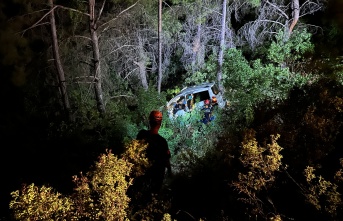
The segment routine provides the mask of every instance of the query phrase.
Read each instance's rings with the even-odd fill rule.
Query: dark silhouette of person
[[[204,105],[202,109],[203,113],[204,111],[204,116],[202,120],[200,121],[203,122],[205,124],[206,124],[212,121],[213,119],[214,121],[214,117],[212,115],[212,107],[209,100],[208,99],[204,101]]]
[[[146,155],[151,165],[147,170],[144,176],[148,186],[149,186],[150,192],[157,193],[161,190],[163,182],[165,177],[166,169],[169,177],[172,173],[170,161],[171,156],[168,144],[165,138],[161,136],[158,132],[160,128],[162,120],[162,112],[155,110],[150,113],[149,118],[149,123],[150,127],[148,131],[144,129],[139,131],[137,135],[137,140],[143,140],[148,143],[146,151]]]

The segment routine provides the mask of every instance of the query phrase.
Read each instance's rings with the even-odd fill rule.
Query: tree
[[[114,16],[110,15],[110,13],[105,13],[104,19],[102,16],[106,6],[107,10],[111,10],[110,4],[106,4],[106,0],[102,1],[101,4],[97,4],[95,0],[89,0],[87,6],[83,2],[77,1],[70,2],[71,6],[72,7],[58,6],[70,12],[70,17],[71,21],[78,25],[85,25],[77,20],[79,15],[86,15],[88,18],[88,28],[90,37],[87,37],[87,33],[84,33],[84,29],[76,26],[74,36],[69,37],[65,46],[68,51],[66,55],[69,71],[73,73],[74,82],[72,82],[78,86],[85,85],[90,85],[94,90],[94,96],[98,112],[102,116],[106,113],[105,102],[111,98],[105,95],[110,94],[110,90],[116,90],[112,87],[105,91],[103,90],[104,82],[109,82],[112,80],[106,78],[111,70],[107,68],[105,61],[106,61],[106,50],[103,50],[102,46],[105,41],[103,39],[107,30],[113,27],[113,21],[117,19],[122,14],[134,7],[137,2],[124,10],[120,11]],[[73,93],[79,95],[88,89],[83,86],[81,87],[75,87],[75,89],[80,91]],[[80,41],[76,42],[75,38],[80,39],[85,39],[85,41]],[[121,2],[111,1],[111,3],[123,3]],[[72,55],[73,53],[79,55],[77,56]],[[88,9],[88,13],[83,11]],[[70,53],[73,48],[74,52]]]
[[[225,48],[225,39],[226,21],[226,9],[227,1],[225,0],[223,0],[222,7],[222,17],[221,26],[220,45],[218,59],[218,65],[217,80],[218,86],[220,91],[225,91],[222,89],[224,89],[222,85],[222,74],[223,56]]]
[[[137,7],[133,8],[131,13],[127,13],[116,20],[115,26],[111,25],[102,33],[102,37],[107,40],[101,46],[104,56],[105,61],[108,70],[114,71],[117,79],[132,87],[133,91],[137,89],[137,85],[142,86],[146,91],[150,82],[156,82],[157,88],[162,86],[163,81],[167,80],[165,72],[167,71],[166,67],[169,65],[169,61],[171,57],[173,44],[169,39],[168,30],[158,33],[158,26],[159,24],[157,19],[158,15],[155,3],[141,1],[137,3]],[[163,13],[161,18],[163,23],[170,18],[168,13]],[[158,74],[159,70],[162,73]]]
[[[293,30],[299,19],[299,13],[300,9],[299,4],[299,0],[292,0],[292,7],[291,5],[292,11],[292,22],[289,28],[289,35],[291,34]]]
[[[47,24],[50,26],[50,31],[43,28],[39,29],[43,33],[39,37],[41,44],[46,41],[49,46],[51,43],[51,52],[53,59],[55,69],[51,71],[55,74],[54,75],[53,83],[58,89],[58,94],[56,97],[62,107],[63,111],[65,115],[68,120],[73,121],[73,117],[71,113],[70,103],[68,96],[67,85],[64,70],[59,51],[58,38],[56,29],[55,14],[55,9],[57,8],[52,1],[49,0],[47,5],[48,5],[50,9],[45,9],[41,10],[41,3],[33,2],[26,6],[27,14],[19,14],[21,15],[12,19],[20,21],[22,26],[20,31],[23,40],[26,35],[30,40],[30,42],[33,42],[38,39],[38,36],[36,40],[31,34],[37,35],[37,32],[33,29],[37,29],[40,25],[42,27]],[[22,68],[15,68],[17,69],[28,73],[29,71]],[[48,10],[42,17],[40,12]],[[45,81],[50,77],[45,76],[43,81]],[[49,42],[45,36],[46,36],[50,37]],[[21,4],[27,4],[24,0]],[[27,48],[32,47],[28,43]],[[34,90],[38,92],[36,85]],[[36,20],[37,21],[33,24],[32,20]],[[14,25],[15,27],[19,27],[21,25]],[[25,55],[26,57],[31,59],[30,56]],[[32,60],[40,60],[36,58]],[[25,26],[29,28],[24,29]],[[40,51],[36,53],[43,53]],[[44,3],[44,8],[46,5]],[[29,35],[27,33],[30,31]],[[38,83],[36,81],[34,84]]]
[[[300,5],[298,0],[292,0],[292,7],[290,11],[288,1],[282,0],[269,0],[261,2],[260,6],[256,5],[252,5],[257,8],[259,11],[257,19],[248,22],[241,27],[238,31],[238,33],[241,39],[241,43],[245,44],[244,39],[251,49],[254,49],[258,46],[262,45],[266,41],[271,39],[278,31],[282,30],[286,33],[285,37],[285,41],[287,41],[295,26],[298,22],[299,18],[316,12],[323,9],[323,0],[312,0],[306,1]],[[291,14],[288,12],[291,11]]]
[[[95,0],[89,0],[89,27],[91,38],[93,53],[93,57],[92,61],[93,63],[93,67],[92,65],[94,76],[93,74],[93,79],[95,95],[98,111],[102,116],[105,112],[105,107],[103,99],[103,94],[101,84],[102,79],[100,61],[100,54],[98,38],[97,29],[97,23],[101,16],[106,0],[104,0],[101,8],[98,13],[96,18],[95,7]]]
[[[131,13],[124,14],[120,19],[116,19],[115,25],[109,24],[108,25],[101,34],[103,39],[105,39],[100,46],[100,50],[104,53],[103,59],[106,67],[104,67],[107,72],[112,72],[121,84],[130,85],[135,89],[137,88],[137,84],[147,90],[149,86],[149,72],[157,71],[158,62],[154,59],[158,57],[158,47],[156,39],[157,31],[150,22],[152,18],[150,13],[150,9],[147,5],[137,3],[138,7],[133,8]],[[106,83],[110,84],[112,79],[106,78]],[[119,93],[115,89],[115,93]]]
[[[162,27],[162,0],[159,0],[158,15],[158,35],[159,47],[159,51],[158,60],[159,58],[158,65],[159,65],[158,72],[158,81],[157,88],[159,94],[161,91],[162,73],[162,41],[161,37]]]
[[[50,15],[49,13],[51,32],[52,42],[52,46],[54,61],[57,70],[58,84],[59,91],[61,95],[63,105],[67,116],[70,121],[73,121],[73,117],[71,114],[70,105],[68,97],[66,83],[64,71],[59,52],[58,40],[57,36],[55,20],[55,16],[54,12],[55,8],[54,5],[53,0],[49,0],[48,2],[50,6]]]
[[[218,53],[218,37],[220,34],[220,21],[219,16],[221,13],[219,12],[221,4],[217,1],[207,2],[197,0],[185,4],[177,9],[177,16],[184,20],[180,25],[181,27],[179,33],[177,33],[177,43],[180,47],[179,51],[182,53],[180,60],[184,68],[187,72],[186,77],[190,79],[198,73],[205,65],[206,57],[213,53]],[[187,78],[185,82],[189,83]]]

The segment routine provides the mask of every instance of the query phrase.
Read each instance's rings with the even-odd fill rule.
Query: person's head
[[[217,98],[214,96],[212,96],[212,103],[217,103]]]
[[[158,126],[160,126],[162,121],[162,112],[161,112],[157,110],[153,110],[153,112],[152,110],[149,116],[149,123],[151,128]]]

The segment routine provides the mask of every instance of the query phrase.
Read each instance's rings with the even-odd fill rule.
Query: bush
[[[71,199],[67,197],[63,197],[60,193],[56,192],[50,187],[44,187],[46,186],[38,187],[33,183],[29,185],[24,185],[21,190],[18,190],[11,193],[12,198],[13,198],[9,205],[10,209],[14,210],[14,220],[30,220],[34,221],[39,220],[66,220],[72,210],[73,203]]]
[[[232,183],[233,187],[241,194],[244,196],[239,199],[252,207],[252,214],[266,218],[268,213],[272,212],[274,211],[266,211],[262,197],[265,198],[267,197],[262,195],[267,193],[275,180],[275,172],[280,171],[282,155],[279,153],[283,148],[280,147],[277,142],[279,135],[271,135],[271,143],[263,146],[259,145],[255,138],[256,134],[255,131],[250,129],[246,131],[241,148],[241,155],[240,160],[245,169],[238,174],[238,179]]]
[[[20,191],[18,190],[11,193],[12,199],[10,203],[10,207],[16,220],[126,220],[127,214],[128,204],[130,200],[126,194],[127,189],[131,184],[133,180],[129,177],[133,165],[124,159],[120,159],[112,154],[110,150],[103,154],[101,154],[99,159],[87,174],[73,177],[73,181],[76,185],[75,189],[75,193],[69,196],[63,196],[58,193],[54,193],[52,187],[38,187],[33,184],[23,187]]]

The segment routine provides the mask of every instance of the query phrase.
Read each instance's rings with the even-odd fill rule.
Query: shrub
[[[18,190],[11,193],[13,199],[8,206],[14,211],[14,218],[17,220],[66,220],[68,214],[72,209],[73,204],[71,200],[67,197],[63,197],[60,193],[56,192],[50,187],[44,187],[46,186],[38,187],[33,183],[29,185],[24,185],[21,190]]]
[[[89,218],[90,215],[93,220],[124,220],[127,216],[126,211],[130,200],[126,194],[127,189],[131,185],[132,180],[129,176],[133,165],[124,159],[120,159],[112,154],[110,150],[105,154],[101,154],[98,161],[90,171],[84,177],[81,173],[80,177],[74,176],[73,180],[76,185],[75,191],[77,192],[73,196],[76,210],[74,215],[78,219]]]
[[[268,195],[267,192],[271,187],[275,179],[275,172],[280,170],[282,155],[280,154],[281,148],[276,141],[279,137],[279,135],[271,135],[271,143],[261,147],[256,140],[255,135],[255,130],[249,129],[245,133],[241,148],[241,155],[240,160],[245,169],[245,172],[239,172],[238,176],[238,180],[232,183],[233,187],[243,196],[240,200],[252,206],[252,210],[255,215],[260,215],[265,218],[267,213],[264,210],[264,202],[259,198],[261,191]]]
[[[132,180],[129,176],[133,165],[124,159],[120,159],[112,154],[110,150],[105,152],[107,153],[99,155],[99,159],[86,175],[80,174],[80,176],[73,176],[73,181],[76,186],[72,195],[68,196],[63,196],[58,193],[54,193],[52,187],[38,187],[33,184],[23,187],[20,191],[18,190],[11,193],[12,198],[10,205],[16,220],[125,220],[127,216],[128,203],[130,199],[126,194],[127,189],[131,185]]]
[[[307,191],[305,194],[307,202],[311,204],[318,210],[322,210],[329,214],[331,217],[335,217],[337,215],[337,211],[342,205],[341,195],[338,191],[338,186],[337,184],[327,180],[323,178],[325,177],[315,175],[315,168],[308,166],[304,171],[304,173],[308,187]],[[338,182],[341,181],[341,170],[337,171],[335,178]]]

